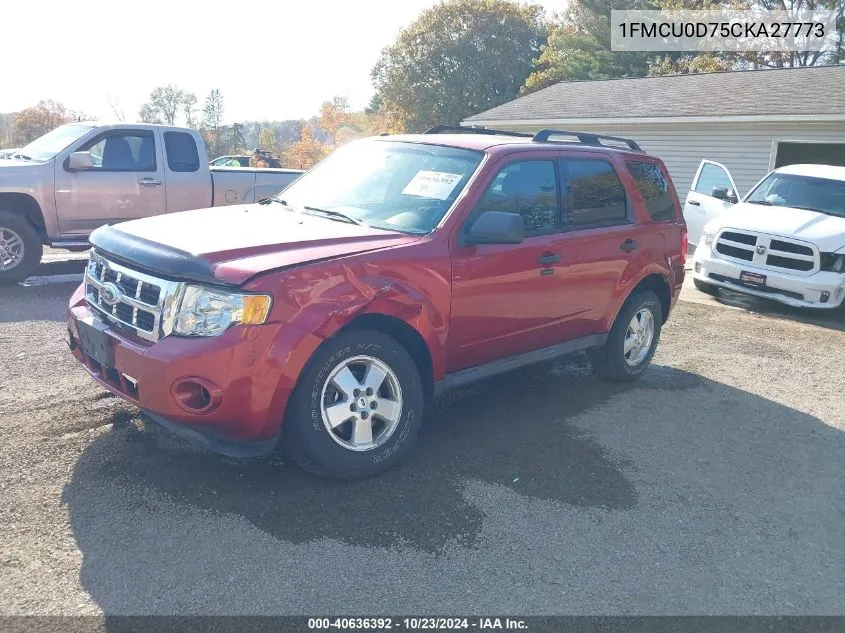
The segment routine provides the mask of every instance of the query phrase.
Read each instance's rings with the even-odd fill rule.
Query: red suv
[[[303,469],[330,476],[355,479],[381,472],[404,458],[421,427],[426,402],[445,390],[521,366],[588,349],[596,372],[612,380],[633,380],[647,368],[685,275],[686,233],[678,198],[663,163],[627,139],[547,129],[533,136],[479,129],[436,128],[421,135],[384,136],[357,141],[342,147],[278,195],[261,203],[162,215],[98,229],[90,238],[93,248],[83,284],[70,299],[69,347],[93,378],[167,428],[214,451],[235,456],[258,455],[272,450],[280,440]]]

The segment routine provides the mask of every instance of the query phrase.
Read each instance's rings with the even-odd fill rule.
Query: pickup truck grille
[[[173,312],[183,284],[154,277],[108,260],[93,250],[85,274],[85,292],[87,305],[103,320],[128,331],[145,340],[156,341],[172,331]]]
[[[714,249],[722,258],[742,263],[751,263],[754,267],[790,273],[813,274],[819,270],[820,258],[818,250],[814,245],[793,239],[759,233],[726,229],[718,235]]]

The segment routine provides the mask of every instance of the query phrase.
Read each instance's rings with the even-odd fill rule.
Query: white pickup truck
[[[299,176],[302,171],[278,169],[210,168],[203,140],[195,130],[150,124],[102,124],[81,122],[61,126],[19,149],[14,160],[0,160],[0,284],[19,281],[30,275],[39,263],[44,245],[60,248],[88,249],[88,234],[100,226],[154,215],[201,208],[254,202],[274,195]]]
[[[705,160],[700,168],[686,201],[684,212],[691,243],[697,244],[693,261],[693,281],[698,290],[711,294],[722,288],[771,299],[791,306],[833,309],[845,304],[845,167],[821,165],[793,165],[777,168],[760,181],[741,201],[736,200],[734,181],[723,165]],[[706,186],[696,186],[706,181]]]

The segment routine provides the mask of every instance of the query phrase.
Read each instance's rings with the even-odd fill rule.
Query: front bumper
[[[104,366],[82,351],[78,321],[93,316],[84,301],[81,290],[71,300],[68,317],[69,346],[74,356],[97,382],[114,394],[142,409],[150,418],[186,439],[218,453],[240,456],[262,454],[272,449],[279,434],[292,384],[284,380],[282,368],[262,351],[272,350],[279,356],[279,350],[274,346],[280,326],[275,324],[247,327],[233,327],[219,337],[201,338],[165,337],[154,344],[137,338],[114,326],[104,330],[113,354],[113,366]],[[192,410],[184,397],[180,397],[179,387],[187,380],[203,384],[211,395],[211,404],[200,411]]]
[[[695,251],[693,262],[693,278],[698,281],[750,295],[773,300],[790,306],[807,308],[830,309],[838,308],[845,299],[845,274],[824,271],[808,276],[793,275],[768,269],[761,269],[748,264],[740,264],[714,256],[710,248],[703,245]],[[740,273],[744,271],[754,272],[766,275],[766,288],[760,289],[747,286],[739,281]]]

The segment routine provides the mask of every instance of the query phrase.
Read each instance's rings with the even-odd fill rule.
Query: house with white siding
[[[634,138],[646,151],[663,159],[683,201],[702,159],[724,164],[731,173],[741,197],[772,168],[786,164],[809,163],[845,165],[845,65],[837,66],[729,72],[592,81],[562,82],[466,119],[461,124],[532,133],[545,128],[590,132]]]

